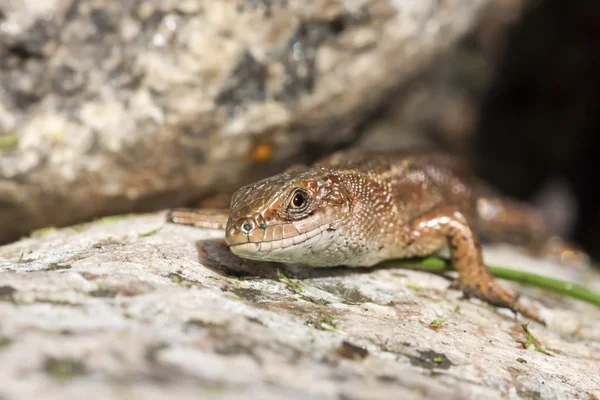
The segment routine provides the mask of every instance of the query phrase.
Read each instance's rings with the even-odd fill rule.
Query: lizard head
[[[230,213],[226,228],[226,240],[232,252],[241,257],[259,260],[318,265],[335,265],[335,260],[328,260],[328,246],[340,235],[334,231],[349,217],[351,205],[346,187],[340,178],[325,168],[311,168],[299,167],[241,188],[234,195],[231,202]]]

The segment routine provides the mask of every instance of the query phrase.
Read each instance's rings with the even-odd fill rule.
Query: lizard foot
[[[474,284],[468,283],[464,283],[458,279],[451,283],[450,288],[462,290],[464,298],[475,297],[497,307],[507,308],[516,313],[520,313],[525,317],[534,320],[542,325],[546,325],[544,320],[534,311],[518,302],[519,295],[514,291],[504,288],[495,280],[484,283]]]

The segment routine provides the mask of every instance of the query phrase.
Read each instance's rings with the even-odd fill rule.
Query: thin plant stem
[[[488,265],[490,272],[496,277],[519,283],[548,290],[593,304],[600,307],[600,293],[592,291],[580,285],[536,274],[497,266]],[[426,271],[439,272],[452,270],[449,260],[438,257],[427,257],[419,259],[392,260],[384,263],[387,266],[398,266],[403,268]]]

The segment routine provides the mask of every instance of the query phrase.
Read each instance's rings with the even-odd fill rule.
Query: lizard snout
[[[258,223],[256,217],[246,216],[240,218],[234,219],[228,222],[226,232],[225,239],[231,250],[236,255],[249,258],[260,250],[260,242],[265,234],[260,223]]]
[[[227,236],[250,236],[257,226],[255,219],[251,217],[243,217],[235,220],[230,223],[227,230]]]
[[[252,216],[245,216],[233,220],[227,224],[226,235],[226,241],[231,245],[243,243],[260,241],[263,236],[261,221],[257,220],[257,218]]]

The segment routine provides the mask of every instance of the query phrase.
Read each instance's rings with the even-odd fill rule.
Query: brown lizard
[[[548,242],[549,236],[541,217],[529,206],[500,196],[472,175],[459,160],[447,155],[426,152],[372,153],[351,150],[337,153],[309,167],[294,167],[280,174],[241,188],[232,197],[229,213],[175,210],[168,215],[168,221],[182,224],[225,229],[225,239],[233,253],[243,258],[290,263],[299,263],[315,267],[342,266],[371,266],[388,259],[431,255],[448,245],[452,264],[459,276],[455,286],[463,291],[466,296],[474,296],[494,305],[508,308],[541,323],[545,323],[539,315],[518,302],[516,293],[503,287],[492,276],[483,262],[478,236],[524,242],[535,248],[541,248]]]

